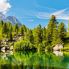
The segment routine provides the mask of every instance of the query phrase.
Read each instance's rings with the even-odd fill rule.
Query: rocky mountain
[[[7,18],[9,22],[12,22],[10,23],[14,24],[18,23],[18,25],[21,25],[20,21],[15,17],[13,16],[8,16]]]
[[[1,13],[0,14],[0,20],[3,20],[5,22],[9,22],[14,25],[17,23],[19,24],[17,25],[21,25],[20,21],[15,17],[13,16],[7,16]]]

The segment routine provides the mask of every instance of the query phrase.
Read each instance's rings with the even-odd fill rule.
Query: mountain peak
[[[0,20],[3,20],[5,22],[9,22],[14,25],[17,23],[19,24],[17,25],[21,25],[20,21],[14,16],[7,16],[7,17],[3,14],[0,12]]]
[[[10,22],[13,24],[19,23],[17,24],[21,25],[20,21],[14,16],[8,16],[7,18],[9,21]]]

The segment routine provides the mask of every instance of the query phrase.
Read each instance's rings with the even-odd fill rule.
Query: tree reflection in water
[[[69,67],[69,54],[67,53],[62,53],[64,54],[60,53],[57,55],[54,53],[46,52],[48,53],[35,53],[29,52],[31,53],[26,52],[28,53],[24,52],[14,52],[16,53],[10,52],[8,52],[4,53],[0,53],[0,69],[69,69],[68,65]]]

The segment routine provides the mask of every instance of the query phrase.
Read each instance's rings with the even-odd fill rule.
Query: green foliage
[[[19,27],[17,23],[16,22],[15,29],[16,34],[18,34]]]
[[[46,27],[41,27],[40,23],[37,27],[33,28],[35,29],[30,29],[25,26],[26,25],[18,26],[17,22],[15,25],[13,25],[9,22],[6,23],[2,21],[0,21],[0,40],[1,40],[7,37],[7,39],[10,39],[8,40],[13,41],[13,38],[15,40],[14,44],[14,48],[17,50],[30,49],[35,47],[36,49],[37,47],[38,52],[40,50],[44,50],[42,49],[46,48],[50,50],[52,50],[52,47],[56,45],[57,44],[63,44],[64,42],[65,37],[66,39],[66,33],[67,33],[64,23],[62,22],[58,24],[55,16],[53,14],[52,17],[51,17],[47,27],[45,28]],[[20,40],[18,39],[21,38]]]
[[[38,44],[42,42],[42,29],[41,25],[38,25],[34,30],[34,41],[37,45]]]
[[[24,30],[23,26],[21,26],[20,31],[23,36],[24,36]]]
[[[5,34],[7,38],[8,36],[9,28],[7,23],[4,23],[3,26],[2,30],[2,34]]]
[[[66,31],[65,26],[63,22],[61,22],[58,27],[58,31],[59,35],[62,40],[64,39],[66,35]]]
[[[13,40],[12,33],[12,31],[9,35],[9,40],[12,41]]]
[[[17,50],[24,50],[27,49],[25,50],[29,49],[28,50],[33,48],[35,46],[33,44],[28,41],[22,40],[17,42],[14,44],[14,49]]]
[[[62,41],[59,35],[58,34],[58,30],[56,29],[53,30],[52,40],[52,44],[53,46],[57,44],[62,44]]]
[[[52,16],[47,27],[47,38],[50,44],[52,41],[53,30],[57,28],[57,23],[56,18],[53,14]]]
[[[30,41],[30,43],[34,43],[34,39],[33,35],[32,30],[30,30],[28,29],[25,35],[25,40]]]

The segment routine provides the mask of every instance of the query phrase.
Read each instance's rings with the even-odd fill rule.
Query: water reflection
[[[1,52],[0,54],[0,58],[5,59],[9,58],[6,56],[10,56],[13,55],[13,51],[7,51],[5,52]]]
[[[64,51],[64,53],[60,52],[57,52],[55,53],[56,52],[50,53],[51,52],[41,53],[31,53],[33,52],[27,53],[21,52],[17,52],[13,54],[13,52],[9,52],[9,51],[5,53],[0,53],[0,69],[69,69],[69,53],[65,53]],[[56,53],[57,53],[59,54],[56,55]]]
[[[63,56],[63,52],[61,51],[53,51],[53,53],[57,56]]]

